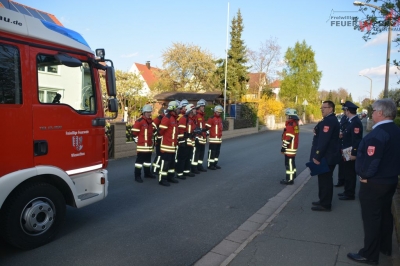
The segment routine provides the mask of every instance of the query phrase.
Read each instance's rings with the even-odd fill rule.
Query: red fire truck
[[[61,26],[4,8],[0,8],[0,139],[1,143],[0,170],[0,234],[5,241],[21,249],[31,249],[45,244],[51,241],[60,229],[66,214],[66,205],[80,208],[104,199],[108,192],[108,174],[106,169],[108,161],[108,141],[105,134],[105,112],[103,106],[103,98],[108,111],[117,114],[118,104],[116,98],[115,75],[112,62],[104,57],[104,49],[97,49],[95,55],[80,34]],[[108,96],[102,93],[100,82],[104,77]]]

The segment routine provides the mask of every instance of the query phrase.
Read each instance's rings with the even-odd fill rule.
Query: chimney
[[[146,61],[146,66],[150,71],[150,61]]]

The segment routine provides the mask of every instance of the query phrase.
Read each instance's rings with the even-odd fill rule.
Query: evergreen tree
[[[234,17],[232,21],[230,36],[231,36],[230,44],[230,48],[228,51],[228,58],[227,81],[227,96],[231,101],[235,101],[239,100],[242,96],[246,94],[247,88],[247,84],[249,79],[248,74],[248,67],[246,66],[247,60],[246,51],[246,47],[242,38],[242,33],[244,28],[243,24],[243,20],[239,9],[237,13],[237,17]],[[216,76],[221,77],[224,72],[225,74],[225,60],[221,59],[217,61],[217,67]],[[225,82],[225,75],[222,80],[220,79],[219,85],[223,90]]]
[[[332,101],[333,97],[332,91],[330,91],[328,95],[328,98],[326,100]]]
[[[301,102],[305,99],[311,103],[318,103],[318,89],[322,75],[322,71],[318,71],[318,68],[314,58],[315,54],[311,47],[307,45],[304,40],[302,43],[296,42],[294,48],[288,48],[285,54],[284,60],[286,65],[282,73],[283,79],[281,84],[280,97],[289,101],[293,102],[296,97],[296,95]]]

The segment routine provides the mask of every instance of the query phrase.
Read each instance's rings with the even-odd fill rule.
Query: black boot
[[[216,169],[221,169],[221,167],[216,164],[214,165]]]
[[[202,165],[198,165],[197,167],[198,171],[203,172],[207,172],[207,171]]]
[[[167,180],[169,183],[179,183],[179,181],[175,178],[172,176],[173,177],[168,177]]]
[[[192,166],[191,168],[191,172],[195,174],[200,174],[201,173],[197,168],[196,166]]]
[[[287,179],[282,179],[280,182],[280,184],[289,185],[293,185],[294,184],[293,180],[291,181],[285,180]]]
[[[148,173],[147,173],[143,176],[146,178],[152,178],[153,179],[157,177],[150,172]]]
[[[142,176],[135,176],[135,181],[139,183],[143,183],[143,181],[141,177]]]
[[[183,175],[178,175],[175,177],[182,180],[186,180],[186,177]]]
[[[159,180],[159,184],[163,186],[170,186],[169,182],[166,181],[168,180],[163,179],[162,178],[160,182]]]
[[[336,187],[340,187],[344,186],[344,181],[342,180],[338,180],[338,183],[334,186]]]

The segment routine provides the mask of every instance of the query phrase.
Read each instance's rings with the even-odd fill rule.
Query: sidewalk
[[[195,266],[212,266],[222,265],[239,266],[248,265],[255,266],[280,265],[284,266],[293,265],[299,266],[326,265],[362,265],[347,258],[347,253],[356,252],[363,246],[363,229],[360,206],[358,197],[353,201],[339,201],[337,194],[343,192],[343,187],[334,188],[334,193],[331,212],[317,212],[311,211],[311,202],[318,200],[317,178],[310,177],[308,168],[297,177],[294,185],[285,187],[281,192],[271,199],[255,214],[196,263]],[[391,258],[381,254],[379,265],[389,266],[394,265],[400,265],[400,254],[395,232],[393,238],[393,253]]]

